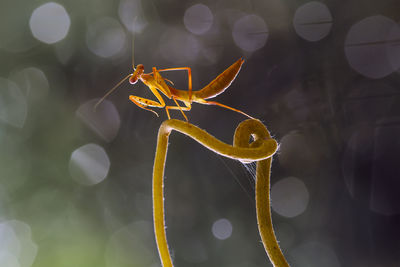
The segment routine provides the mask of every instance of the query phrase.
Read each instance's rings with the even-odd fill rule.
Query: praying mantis
[[[139,107],[154,113],[157,117],[159,116],[157,112],[148,107],[165,108],[168,118],[171,119],[169,110],[180,110],[180,111],[187,122],[189,120],[183,111],[191,111],[191,104],[194,102],[207,105],[216,105],[242,114],[252,119],[254,118],[240,110],[239,110],[215,101],[208,101],[207,99],[215,97],[225,91],[232,83],[238,74],[244,61],[242,58],[239,59],[219,75],[207,85],[198,91],[192,91],[192,82],[191,67],[182,67],[159,69],[153,67],[151,73],[144,73],[144,67],[142,64],[138,64],[135,68],[132,51],[132,67],[134,71],[128,75],[119,82],[110,90],[96,103],[95,108],[110,94],[126,80],[129,79],[130,84],[136,84],[138,80],[142,81],[149,89],[158,101],[153,100],[133,95],[128,96],[130,100]],[[178,89],[166,84],[166,81],[173,85],[171,81],[161,76],[160,72],[173,71],[179,71],[182,70],[186,70],[188,75],[188,91]],[[161,91],[167,98],[171,99],[175,102],[176,106],[170,106],[166,104],[160,93]],[[184,103],[184,107],[179,105],[178,100]]]

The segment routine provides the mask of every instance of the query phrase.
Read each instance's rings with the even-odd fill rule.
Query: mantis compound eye
[[[129,81],[131,84],[135,84],[138,80],[144,71],[144,66],[142,64],[138,64],[135,70],[132,75],[129,79]]]
[[[129,79],[129,83],[132,84],[133,84],[137,83],[138,79],[138,76],[136,75],[132,75]]]

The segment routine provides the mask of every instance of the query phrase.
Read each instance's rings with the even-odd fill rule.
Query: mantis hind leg
[[[211,101],[207,101],[205,100],[198,103],[209,105],[216,105],[224,108],[229,109],[233,111],[237,112],[246,116],[251,119],[255,119],[254,118],[242,111],[228,106],[220,103],[219,102]]]
[[[180,110],[183,116],[188,123],[188,119],[187,117],[183,111],[187,111],[191,110],[191,104],[186,102],[184,102],[186,106],[187,107],[181,107],[178,102],[177,103],[176,97],[172,97],[176,105],[177,106],[167,106],[165,107],[168,118],[170,119],[169,109],[178,110]]]

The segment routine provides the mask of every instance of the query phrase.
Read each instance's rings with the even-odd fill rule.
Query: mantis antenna
[[[134,41],[135,37],[134,32],[132,32],[132,68],[134,69],[135,68],[134,61]],[[134,21],[136,20],[136,16],[134,20]],[[133,28],[132,28],[132,31],[135,29]]]
[[[102,103],[105,99],[106,98],[118,87],[127,79],[133,74],[129,74],[119,82],[111,89],[95,104],[94,109],[95,110],[97,109],[98,105]],[[134,37],[135,39],[134,31],[134,27],[136,22],[137,16],[135,16],[134,20],[133,18],[132,31],[132,68],[135,69],[134,60]]]
[[[134,49],[135,33],[135,26],[137,18],[137,16],[135,16],[132,22],[132,68],[135,69],[134,60]]]
[[[103,102],[106,97],[107,97],[118,87],[127,79],[133,74],[129,74],[119,82],[103,96],[95,105],[94,108],[96,110],[98,105]]]

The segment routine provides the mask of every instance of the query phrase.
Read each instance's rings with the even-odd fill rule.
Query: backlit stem
[[[173,119],[164,121],[160,127],[158,135],[158,140],[153,171],[153,212],[155,233],[157,245],[162,264],[165,267],[173,266],[172,260],[169,251],[166,237],[164,213],[164,199],[163,182],[165,163],[167,153],[168,139],[172,129],[180,132],[190,137],[209,149],[220,155],[241,161],[245,163],[257,161],[256,194],[256,205],[257,219],[259,230],[264,247],[270,259],[274,266],[289,266],[284,257],[280,249],[273,230],[270,207],[270,176],[271,158],[277,150],[278,145],[276,141],[272,139],[266,127],[259,121],[254,119],[250,119],[242,122],[237,128],[235,132],[233,145],[229,145],[217,139],[203,130],[189,123]],[[255,141],[248,143],[251,138]]]

